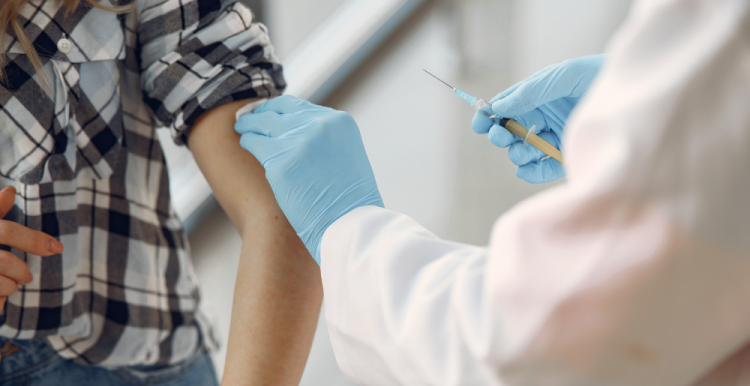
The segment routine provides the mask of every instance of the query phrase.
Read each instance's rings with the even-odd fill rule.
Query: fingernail
[[[64,248],[62,243],[54,239],[49,239],[48,244],[48,250],[53,253],[57,254],[62,253]]]
[[[26,284],[30,283],[33,279],[33,275],[29,272],[28,274],[27,272],[26,280],[25,284]]]

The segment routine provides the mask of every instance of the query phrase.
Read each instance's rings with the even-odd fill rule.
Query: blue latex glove
[[[240,144],[257,158],[266,170],[266,175],[281,209],[317,263],[320,264],[320,245],[324,232],[334,221],[356,208],[369,205],[384,207],[356,122],[349,114],[285,95],[268,101],[253,111],[240,117],[235,126],[235,130],[242,135]]]
[[[594,55],[574,59],[550,66],[540,71],[499,94],[490,100],[490,105],[477,112],[471,125],[475,132],[481,134],[489,133],[489,140],[498,147],[509,147],[509,157],[514,164],[518,165],[517,176],[531,183],[540,183],[555,180],[564,176],[564,170],[559,162],[551,158],[540,162],[546,155],[531,145],[525,146],[522,140],[499,125],[497,119],[490,120],[488,116],[495,114],[501,117],[514,119],[529,129],[535,125],[535,133],[553,145],[560,149],[563,131],[569,116],[595,79],[605,59],[605,55]]]

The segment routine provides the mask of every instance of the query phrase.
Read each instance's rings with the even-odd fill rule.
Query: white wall
[[[626,16],[631,0],[515,0],[512,5],[511,40],[511,48],[513,55],[511,61],[510,76],[513,81],[521,79],[546,66],[570,58],[604,52],[606,43]]]
[[[333,13],[345,0],[317,0],[313,1],[297,0],[266,0],[264,4],[264,22],[269,28],[269,33],[278,55],[282,60],[294,50],[298,45],[303,43],[306,37],[311,33]]]
[[[454,112],[465,108],[451,90],[425,73],[424,68],[438,76],[453,77],[458,70],[459,60],[451,44],[450,15],[446,15],[433,2],[411,19],[412,24],[397,31],[394,38],[347,81],[325,104],[331,107],[349,112],[357,121],[386,207],[409,215],[442,237],[449,237],[449,208],[454,199],[452,187],[456,184],[458,148],[454,145],[460,141],[462,122],[456,121],[457,116]]]

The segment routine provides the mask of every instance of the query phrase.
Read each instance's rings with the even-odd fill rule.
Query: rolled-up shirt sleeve
[[[204,0],[142,0],[137,2],[138,21],[137,30],[143,99],[150,109],[157,124],[171,129],[173,137],[178,144],[185,143],[191,126],[200,115],[217,106],[237,100],[280,95],[285,86],[282,68],[275,55],[265,26],[254,21],[253,13],[246,7],[236,1]]]

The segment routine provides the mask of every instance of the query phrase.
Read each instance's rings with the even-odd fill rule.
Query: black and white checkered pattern
[[[0,187],[14,185],[17,189],[16,205],[6,218],[57,237],[66,246],[63,254],[44,258],[12,250],[30,265],[35,280],[8,298],[6,310],[0,317],[0,336],[20,339],[43,338],[65,358],[74,358],[81,363],[108,366],[175,363],[189,357],[202,345],[212,345],[210,330],[198,308],[198,286],[190,262],[186,237],[171,207],[167,171],[154,126],[169,126],[176,141],[184,143],[190,126],[201,114],[218,105],[241,99],[279,95],[285,84],[264,25],[253,23],[251,11],[233,0],[136,0],[136,11],[122,16],[82,5],[69,15],[52,0],[33,0],[24,9],[20,19],[42,58],[49,85],[47,89],[10,31],[2,43],[9,60],[4,64],[6,79],[0,87]],[[57,42],[66,37],[74,46],[68,54],[58,51]],[[105,1],[101,4],[122,5],[133,0]]]

